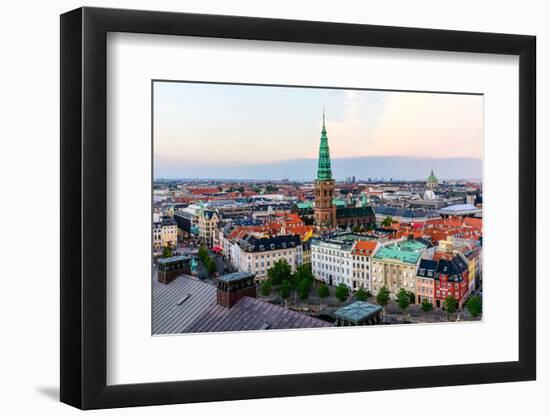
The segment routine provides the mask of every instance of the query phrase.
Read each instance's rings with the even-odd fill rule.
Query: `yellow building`
[[[372,260],[372,290],[373,294],[377,294],[382,287],[386,286],[390,291],[391,296],[395,297],[401,288],[416,294],[416,274],[418,265],[422,257],[426,252],[427,246],[409,238],[408,240],[398,241],[382,247],[378,250]]]
[[[208,210],[201,206],[198,225],[199,231],[199,238],[201,242],[209,247],[213,247],[214,238],[217,231],[219,222],[219,218],[216,212],[212,210]]]
[[[164,220],[160,222],[155,222],[153,225],[153,248],[156,252],[161,251],[163,247],[175,248],[177,243],[177,223],[173,220]]]

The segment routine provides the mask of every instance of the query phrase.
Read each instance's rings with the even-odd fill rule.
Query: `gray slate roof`
[[[160,258],[156,261],[160,264],[167,264],[175,262],[188,261],[191,259],[190,256],[180,255],[176,256],[174,256],[166,258]]]
[[[221,281],[226,282],[239,281],[245,278],[252,278],[256,275],[255,274],[247,272],[234,272],[234,273],[223,275],[218,279]]]
[[[167,285],[157,281],[156,274],[153,274],[153,297],[152,330],[153,334],[196,333],[253,330],[332,327],[333,324],[250,297],[244,297],[230,309],[220,306],[216,302],[216,288],[196,278],[184,275],[178,277]]]

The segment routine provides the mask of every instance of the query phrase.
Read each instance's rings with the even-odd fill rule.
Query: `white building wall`
[[[341,249],[336,246],[328,246],[312,244],[311,255],[312,271],[315,279],[322,281],[330,285],[336,286],[341,283],[343,283],[352,289],[352,264],[350,251]]]
[[[238,244],[234,244],[236,253],[238,251],[237,259],[231,261],[239,271],[255,273],[256,275],[256,279],[263,279],[267,278],[267,270],[272,267],[275,262],[281,259],[285,259],[291,267],[292,272],[296,272],[296,267],[302,263],[303,257],[303,252],[301,246],[296,247],[270,251],[254,252],[245,252]]]

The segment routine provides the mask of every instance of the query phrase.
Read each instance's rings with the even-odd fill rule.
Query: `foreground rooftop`
[[[242,297],[232,308],[227,308],[217,304],[216,296],[217,288],[194,277],[181,275],[168,284],[164,284],[157,281],[154,273],[152,278],[153,292],[152,334],[161,334],[194,333],[254,330],[332,327],[331,323],[247,296]]]

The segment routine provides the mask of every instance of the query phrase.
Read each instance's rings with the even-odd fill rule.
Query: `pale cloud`
[[[381,120],[386,110],[386,105],[387,97],[385,93],[365,91],[348,90],[344,92],[343,107],[343,117],[334,119],[331,118],[329,113],[328,127],[329,133],[329,141],[331,148],[331,155],[335,157],[345,157],[362,155],[366,155],[367,147],[376,135]]]
[[[346,90],[271,88],[249,86],[229,87],[171,83],[163,88],[155,102],[155,116],[154,137],[155,163],[173,166],[179,165],[265,163],[285,160],[316,157],[319,141],[322,107],[326,106],[328,134],[331,156],[337,158],[360,156],[397,156],[442,158],[457,157],[482,158],[483,138],[483,96]]]
[[[366,151],[369,155],[376,156],[401,155],[405,156],[424,157],[429,156],[441,158],[458,157],[468,157],[481,158],[483,146],[483,96],[428,94],[392,94],[388,100],[387,111],[384,116],[383,128],[377,130],[369,142]]]

